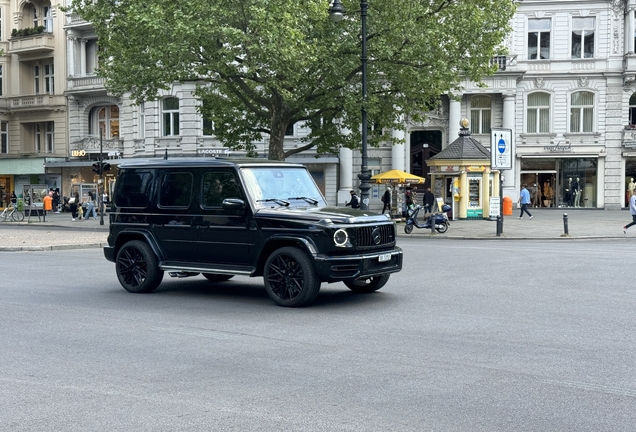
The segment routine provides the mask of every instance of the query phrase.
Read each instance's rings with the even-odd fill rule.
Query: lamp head
[[[334,22],[340,22],[344,17],[345,12],[346,12],[344,8],[340,2],[340,0],[333,0],[333,2],[328,11],[329,11],[330,19]]]

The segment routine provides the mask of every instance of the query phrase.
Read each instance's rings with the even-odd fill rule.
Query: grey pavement
[[[408,237],[446,239],[479,239],[483,240],[528,239],[556,239],[560,240],[577,239],[618,238],[636,237],[636,225],[624,235],[622,227],[633,220],[628,210],[611,210],[568,208],[558,209],[529,209],[534,216],[531,221],[526,215],[523,219],[518,219],[519,210],[514,210],[512,216],[504,216],[503,233],[497,237],[497,223],[493,220],[460,220],[452,221],[447,232],[443,234],[431,234],[430,229],[421,229],[415,228],[411,234],[404,234],[404,221],[398,221],[398,238]],[[48,214],[45,219],[32,216],[30,221],[16,222],[0,222],[0,251],[15,251],[93,248],[102,247],[106,244],[109,226],[108,213],[104,216],[104,225],[100,225],[100,219],[78,220],[72,221],[69,213]],[[565,235],[564,214],[567,214],[568,228],[568,236]]]

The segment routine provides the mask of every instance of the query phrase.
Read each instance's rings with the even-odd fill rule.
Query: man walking
[[[390,215],[391,213],[391,193],[390,188],[388,185],[381,199],[383,203],[383,207],[382,214],[388,209]]]
[[[355,209],[359,209],[360,208],[359,199],[354,190],[350,190],[351,200],[344,205],[346,206],[350,206]]]
[[[521,212],[519,218],[520,219],[524,218],[523,217],[524,212],[528,214],[529,218],[530,219],[534,218],[533,217],[527,209],[527,207],[530,203],[530,196],[529,192],[526,187],[527,185],[524,183],[522,187],[520,195],[519,202],[521,206]]]
[[[435,205],[435,197],[431,190],[429,186],[424,194],[423,199],[424,209],[425,213],[428,213],[433,212]]]
[[[636,188],[632,191],[634,192],[631,196],[629,202],[630,214],[631,212],[632,218],[632,222],[625,226],[623,226],[623,231],[625,235],[627,230],[630,226],[636,225]]]

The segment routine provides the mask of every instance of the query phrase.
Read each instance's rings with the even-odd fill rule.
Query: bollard
[[[567,213],[564,213],[563,216],[564,232],[564,236],[569,236],[568,223],[568,217]]]
[[[435,221],[435,214],[433,213],[431,213],[430,218],[431,234],[434,235],[436,234],[435,228],[436,224]]]

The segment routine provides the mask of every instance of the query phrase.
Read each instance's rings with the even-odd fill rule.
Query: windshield
[[[326,205],[323,197],[310,174],[305,168],[295,167],[251,167],[242,169],[242,173],[248,193],[257,207],[299,206],[322,206]]]

